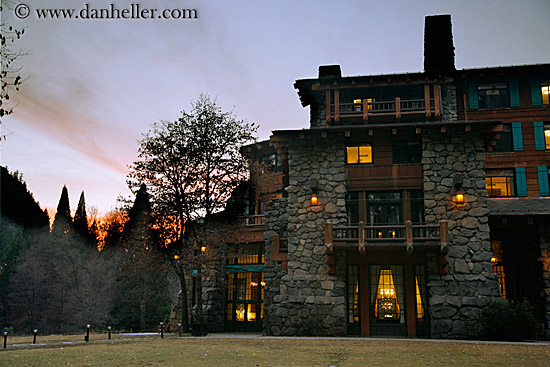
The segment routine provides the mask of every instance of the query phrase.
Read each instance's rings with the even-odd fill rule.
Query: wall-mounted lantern
[[[463,191],[459,189],[456,193],[455,196],[455,202],[458,204],[463,204],[464,202],[464,193]]]
[[[318,196],[314,193],[313,193],[310,199],[312,207],[314,205],[318,205]]]
[[[315,206],[319,205],[318,190],[318,180],[314,178],[310,179],[310,186],[312,193],[310,200],[310,202],[311,206]]]
[[[453,177],[453,185],[455,193],[454,196],[454,201],[458,204],[463,204],[464,202],[464,192],[462,189],[463,179],[463,175],[460,173],[456,173]]]

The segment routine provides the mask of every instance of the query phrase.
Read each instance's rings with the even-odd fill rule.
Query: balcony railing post
[[[448,225],[448,221],[444,220],[441,220],[440,225],[440,239],[441,243],[445,243],[448,244],[449,240]]]
[[[358,237],[359,251],[361,255],[365,255],[366,253],[365,233],[365,225],[363,221],[360,221],[358,225]]]
[[[413,235],[412,222],[409,220],[406,221],[405,231],[405,235],[406,249],[408,254],[412,254],[413,250]]]
[[[434,84],[434,104],[435,116],[438,117],[440,116],[440,88],[439,84]]]
[[[365,97],[365,99],[363,99],[363,120],[365,124],[368,122],[368,101]]]
[[[395,100],[395,107],[396,119],[400,119],[401,117],[401,102],[400,97],[396,97]]]
[[[340,104],[339,91],[340,90],[336,89],[334,91],[334,102],[335,116],[335,120],[336,122],[340,121]]]
[[[327,127],[331,126],[330,125],[331,115],[331,91],[329,88],[326,92],[326,119]]]
[[[431,115],[430,96],[430,88],[429,84],[426,84],[424,87],[424,91],[425,107],[426,117],[430,117]]]

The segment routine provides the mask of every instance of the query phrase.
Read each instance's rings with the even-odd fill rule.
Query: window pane
[[[359,160],[358,147],[347,147],[347,163],[350,164],[359,163]]]
[[[359,269],[357,265],[353,265],[348,267],[348,323],[359,323],[358,290],[358,275]]]
[[[550,85],[543,85],[542,87],[541,85],[542,103],[545,104],[550,104]]]
[[[487,108],[508,107],[508,88],[506,83],[497,83],[493,84],[481,84],[478,86],[478,90],[479,108]]]
[[[545,141],[546,149],[550,149],[550,124],[546,124],[544,125],[544,129]]]
[[[372,163],[372,147],[370,146],[360,146],[359,149],[359,163]]]

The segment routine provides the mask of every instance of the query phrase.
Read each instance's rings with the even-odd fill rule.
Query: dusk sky
[[[308,126],[309,108],[302,108],[293,85],[296,79],[316,77],[319,64],[340,64],[344,76],[422,71],[424,19],[425,15],[452,14],[457,68],[550,63],[550,44],[548,37],[550,0],[372,1],[238,1],[188,0],[164,1],[20,0],[30,8],[30,15],[25,20],[18,20],[10,10],[1,15],[16,27],[27,27],[18,47],[31,53],[19,61],[27,78],[20,92],[11,96],[18,104],[13,115],[3,119],[2,134],[8,137],[1,144],[1,164],[22,173],[29,188],[43,208],[56,209],[63,185],[67,185],[73,212],[81,191],[85,191],[87,208],[96,207],[102,215],[114,208],[117,195],[131,195],[126,185],[127,166],[136,159],[139,139],[154,121],[176,119],[200,93],[210,93],[224,110],[234,110],[238,117],[260,125],[258,139],[265,140],[274,129],[300,129]],[[39,19],[35,11],[42,8],[74,8],[78,13],[87,2],[91,8],[108,8],[112,2],[121,10],[138,3],[142,8],[173,9],[197,9],[199,19],[112,19]]]

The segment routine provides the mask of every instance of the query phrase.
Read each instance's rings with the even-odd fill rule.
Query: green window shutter
[[[523,146],[522,127],[521,122],[516,122],[512,124],[513,148],[514,151],[523,151]]]
[[[527,196],[526,177],[525,167],[517,167],[515,168],[516,178],[517,196]]]
[[[546,196],[550,195],[549,181],[548,178],[548,167],[544,166],[538,166],[537,168],[538,174],[539,190],[539,194],[542,196]]]
[[[518,107],[520,106],[519,85],[517,80],[511,80],[509,84],[510,94],[510,106],[513,107]]]
[[[532,104],[533,106],[537,106],[542,105],[542,101],[541,88],[540,80],[532,79],[531,82],[531,94]]]
[[[478,97],[478,89],[477,82],[470,81],[469,84],[469,94],[468,92],[469,97],[469,101],[468,101],[470,110],[471,109],[477,109],[479,108]]]
[[[538,121],[533,123],[534,127],[535,147],[536,150],[545,150],[546,148],[545,136],[544,131],[544,126],[543,122]]]

